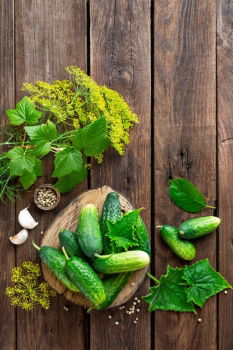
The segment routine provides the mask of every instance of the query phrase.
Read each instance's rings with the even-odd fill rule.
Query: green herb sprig
[[[72,80],[57,81],[51,84],[44,82],[38,82],[34,84],[24,84],[24,89],[30,93],[30,98],[26,96],[18,102],[15,108],[6,111],[10,123],[1,127],[3,141],[0,145],[9,150],[0,155],[0,201],[7,197],[13,201],[20,189],[27,190],[35,183],[38,177],[43,175],[42,158],[51,153],[54,154],[54,170],[51,176],[56,179],[55,187],[62,193],[68,192],[87,177],[87,170],[90,165],[90,157],[96,158],[98,162],[102,161],[104,151],[111,145],[122,155],[126,144],[129,143],[129,129],[137,120],[136,115],[132,113],[128,105],[118,93],[105,87],[101,87],[77,67],[66,67]]]

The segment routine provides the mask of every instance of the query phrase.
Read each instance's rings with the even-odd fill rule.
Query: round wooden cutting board
[[[45,245],[52,246],[56,248],[61,248],[60,246],[58,234],[63,229],[68,229],[76,232],[77,222],[82,207],[90,203],[94,204],[97,208],[100,216],[104,202],[108,193],[114,191],[113,189],[107,186],[103,186],[103,187],[85,192],[78,196],[64,209],[57,215],[55,219],[46,231],[43,237],[41,245]],[[42,262],[42,268],[45,280],[49,283],[50,286],[60,294],[63,294],[66,299],[76,304],[86,308],[91,306],[91,303],[82,294],[68,290],[50,271]],[[131,277],[126,286],[122,290],[110,307],[115,307],[125,303],[132,297],[144,279],[148,268],[147,266],[146,268],[133,272]],[[122,194],[118,193],[121,205],[122,211],[126,211],[134,209],[131,203]]]

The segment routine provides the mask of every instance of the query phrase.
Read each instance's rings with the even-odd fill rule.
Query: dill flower
[[[41,276],[41,272],[39,264],[35,264],[29,261],[23,262],[21,267],[15,267],[12,269],[11,280],[14,284],[14,285],[5,289],[5,294],[11,298],[11,305],[15,307],[20,307],[25,310],[29,311],[34,308],[35,304],[39,304],[42,308],[47,309],[50,307],[50,298],[56,295],[56,292],[45,282],[40,282],[39,279]]]
[[[92,78],[87,75],[79,68],[75,66],[68,66],[66,69],[70,76],[70,80],[56,81],[50,84],[46,82],[38,81],[33,84],[27,83],[23,83],[23,89],[29,92],[31,100],[36,104],[38,108],[51,113],[58,123],[72,125],[75,130],[86,126],[103,116],[106,118],[108,135],[112,145],[116,149],[120,155],[124,155],[125,146],[129,143],[130,139],[129,131],[138,120],[137,115],[132,112],[129,106],[120,94],[115,91],[110,89],[105,86],[99,86]],[[103,156],[100,154],[95,158],[101,163]]]

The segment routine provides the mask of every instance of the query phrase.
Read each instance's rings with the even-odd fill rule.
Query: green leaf
[[[27,171],[26,171],[20,176],[19,180],[22,185],[24,189],[28,189],[30,187],[36,182],[37,178],[37,176],[41,176],[43,175],[42,162],[40,159],[35,159],[35,165],[33,169],[33,172],[31,173]]]
[[[232,288],[230,284],[223,278],[223,276],[212,267],[207,259],[196,262],[196,263],[191,266],[186,266],[184,270],[183,278],[190,286],[187,290],[187,301],[192,302],[196,304],[201,307],[202,307],[207,299],[227,288]]]
[[[93,122],[93,123],[82,129],[78,129],[77,133],[73,141],[74,148],[81,149],[79,150],[84,149],[84,154],[87,156],[95,156],[100,153],[102,153],[111,143],[107,137],[106,118],[102,117]]]
[[[162,275],[159,280],[154,279],[152,275],[151,277],[159,284],[156,286],[150,287],[150,293],[142,298],[149,304],[149,311],[154,311],[158,309],[164,310],[168,311],[169,310],[185,312],[195,312],[195,308],[192,302],[187,301],[187,296],[186,291],[188,287],[180,285],[183,281],[182,277],[184,268],[173,268],[168,265],[166,275]]]
[[[33,169],[35,165],[35,157],[26,150],[22,148],[18,147],[15,147],[9,151],[6,155],[10,160],[9,164],[10,170],[10,175],[13,176],[21,176],[26,171],[30,173],[33,173]]]
[[[33,126],[27,126],[24,128],[28,135],[33,145],[35,145],[34,153],[37,155],[44,156],[50,152],[51,146],[51,142],[56,138],[57,134],[57,132],[55,124],[48,120],[46,124],[44,124]]]
[[[120,247],[126,250],[128,250],[128,248],[133,246],[137,246],[138,244],[137,240],[135,236],[135,227],[137,220],[138,220],[141,209],[138,209],[125,213],[123,217],[118,220],[114,222],[108,220],[108,232],[107,234],[111,241],[114,242],[117,247],[120,248]]]
[[[19,180],[22,185],[24,189],[27,189],[32,186],[35,182],[37,178],[38,177],[34,174],[36,173],[30,173],[26,171],[20,176]]]
[[[36,176],[42,176],[43,174],[42,161],[39,159],[35,159],[35,161],[34,172]]]
[[[72,189],[77,185],[82,182],[87,175],[87,170],[84,166],[79,172],[73,172],[68,175],[65,176],[60,178],[59,179],[55,184],[54,186],[58,189],[60,193],[64,193],[68,192]]]
[[[6,113],[10,120],[12,125],[20,125],[24,123],[26,123],[30,125],[33,125],[37,123],[40,118],[41,118],[42,114],[41,112],[37,110],[33,102],[31,102],[29,98],[26,95],[20,102],[16,104],[16,108],[14,109],[7,109]]]
[[[171,180],[170,179],[170,184],[169,193],[172,200],[178,207],[188,212],[192,213],[201,211],[202,209],[206,207],[206,201],[203,195],[202,194],[191,182],[184,178],[179,178]]]
[[[68,175],[73,172],[79,173],[78,172],[82,170],[83,165],[83,161],[81,152],[71,147],[66,147],[65,149],[56,153],[55,159],[54,164],[55,162],[55,169],[52,175],[52,177],[62,177]]]

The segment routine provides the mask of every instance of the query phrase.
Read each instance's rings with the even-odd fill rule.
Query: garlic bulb
[[[18,216],[18,220],[21,226],[26,229],[32,229],[38,225],[38,222],[36,222],[29,212],[27,207],[20,211]]]
[[[28,233],[27,229],[23,229],[15,235],[10,237],[9,238],[12,243],[16,245],[18,245],[22,244],[26,241],[28,237]]]

